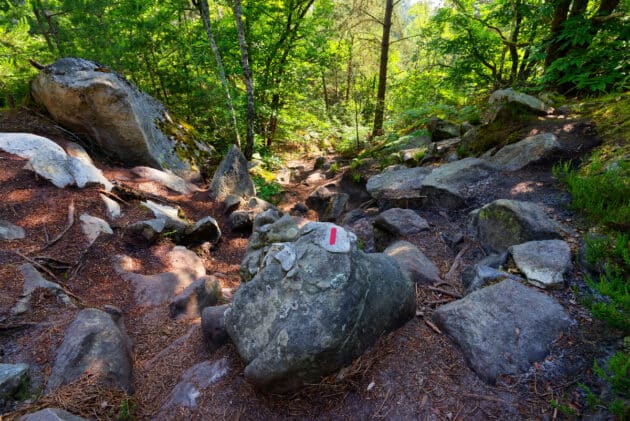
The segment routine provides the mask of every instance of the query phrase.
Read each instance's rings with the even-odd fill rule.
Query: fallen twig
[[[428,327],[430,327],[432,330],[441,335],[443,333],[436,325],[429,321],[429,320],[426,319],[424,320]]]
[[[109,197],[117,201],[126,205],[129,205],[129,203],[121,198],[117,195],[109,191],[102,189],[100,189],[99,192],[104,195]]]
[[[68,216],[67,221],[68,219],[67,225],[59,234],[50,241],[45,244],[39,251],[42,251],[58,242],[70,229],[74,223],[74,219],[75,210],[74,201],[72,201],[68,208]]]
[[[465,397],[482,400],[492,401],[493,402],[502,403],[506,404],[507,402],[499,398],[493,396],[481,395],[469,393],[463,393],[462,395]]]
[[[457,280],[456,277],[462,262],[463,255],[468,251],[470,245],[465,245],[456,256],[453,263],[451,267],[444,277],[445,280],[450,284]]]
[[[448,291],[441,288],[434,287],[430,286],[426,286],[424,287],[432,291],[438,292],[443,294],[448,295],[457,299],[462,298],[461,294],[453,292]]]

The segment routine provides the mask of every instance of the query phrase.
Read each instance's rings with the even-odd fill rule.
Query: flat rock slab
[[[78,380],[83,374],[88,373],[92,375],[94,379],[105,386],[117,388],[130,392],[132,391],[132,365],[131,342],[126,333],[122,320],[98,309],[90,308],[81,311],[66,330],[64,340],[57,352],[50,376],[46,388],[46,393],[49,393],[58,387]]]
[[[22,239],[25,237],[25,232],[23,228],[8,221],[0,220],[0,240],[13,241],[13,240]]]
[[[472,235],[478,239],[486,251],[493,252],[503,252],[513,245],[520,244],[528,241],[554,239],[560,238],[563,227],[558,223],[550,218],[540,206],[534,203],[503,199],[499,199],[471,212],[468,218],[468,227]]]
[[[42,410],[25,415],[20,418],[20,421],[87,421],[86,419],[75,415],[69,412],[62,409],[56,408],[47,408]]]
[[[429,226],[427,221],[412,210],[408,209],[393,208],[385,211],[375,218],[374,223],[375,226],[394,235],[400,235],[404,236],[416,234],[429,229]]]
[[[158,183],[166,187],[175,192],[183,194],[190,194],[200,190],[198,187],[175,174],[170,172],[144,166],[138,166],[133,168],[132,167],[132,172],[140,177],[145,178]]]
[[[91,183],[100,184],[108,191],[112,189],[112,184],[106,179],[101,171],[95,167],[91,160],[84,151],[73,156],[68,155],[64,149],[48,138],[28,133],[0,133],[0,149],[28,160],[26,168],[33,171],[50,182],[57,187],[62,188],[72,185],[82,188]],[[73,150],[77,150],[76,146]]]
[[[550,158],[553,154],[562,148],[557,137],[552,133],[542,133],[537,135],[526,138],[516,143],[508,145],[504,147],[491,157],[487,159],[492,165],[501,170],[506,171],[517,171],[532,163]]]
[[[440,282],[441,280],[438,269],[435,264],[414,245],[405,241],[398,241],[385,249],[384,254],[394,258],[399,265],[402,271],[408,276],[410,280],[416,283],[432,285]]]
[[[422,190],[424,178],[432,171],[430,169],[423,167],[385,171],[369,178],[366,187],[367,191],[379,202],[379,206],[383,208],[391,208],[395,207],[408,208],[419,208],[424,204],[425,200]]]
[[[512,246],[509,250],[517,267],[527,278],[530,283],[541,288],[551,288],[562,287],[564,284],[564,275],[572,268],[571,257],[571,250],[569,246],[565,241],[559,240],[548,240],[544,241],[534,241]]]
[[[469,366],[485,381],[492,384],[502,375],[518,374],[527,371],[533,362],[542,361],[547,355],[552,344],[571,323],[570,318],[561,306],[553,298],[513,280],[506,280],[496,284],[476,291],[463,298],[440,307],[433,315],[436,324],[452,338],[460,347]]]

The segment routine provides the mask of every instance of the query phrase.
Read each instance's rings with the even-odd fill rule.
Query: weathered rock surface
[[[165,107],[155,99],[140,91],[119,74],[111,71],[99,71],[104,67],[88,60],[76,58],[62,58],[42,70],[31,84],[31,92],[35,100],[44,106],[53,117],[63,125],[78,132],[87,134],[96,145],[105,152],[130,165],[143,165],[163,169],[168,169],[181,174],[189,172],[190,166],[179,157],[175,150],[176,142],[168,138],[157,126],[167,120]]]
[[[0,220],[0,240],[13,241],[11,240],[23,239],[25,236],[25,232],[23,228],[12,223],[8,221]]]
[[[463,298],[440,307],[433,316],[436,323],[443,330],[459,345],[469,366],[486,382],[495,383],[499,376],[506,374],[517,374],[527,371],[533,362],[540,361],[546,357],[552,344],[570,324],[570,319],[562,307],[552,298],[512,280],[506,280],[496,284],[476,291]]]
[[[144,275],[128,271],[128,259],[124,256],[116,256],[114,261],[116,271],[127,281],[132,283],[134,287],[134,294],[136,302],[142,306],[149,306],[158,305],[167,302],[183,291],[195,281],[205,275],[205,268],[203,264],[203,260],[193,252],[181,246],[175,246],[168,255],[169,265],[172,271],[154,275]]]
[[[132,365],[131,342],[126,332],[120,316],[113,316],[98,309],[90,308],[81,311],[66,331],[63,343],[57,351],[51,374],[46,387],[46,393],[49,393],[58,387],[72,382],[80,378],[84,374],[89,373],[97,381],[105,386],[117,388],[130,392],[132,391]]]
[[[37,289],[45,289],[54,295],[55,295],[58,301],[66,306],[75,307],[73,302],[61,286],[56,283],[48,281],[37,271],[34,266],[29,263],[21,265],[19,269],[24,279],[22,296],[21,297],[11,310],[11,315],[17,315],[25,313],[31,309],[31,305],[32,293]]]
[[[571,257],[571,250],[569,246],[565,241],[559,240],[547,240],[545,241],[533,241],[513,246],[509,250],[515,263],[518,268],[527,278],[529,282],[541,288],[547,288],[562,287],[564,284],[564,275],[572,268]]]
[[[245,376],[254,383],[269,390],[288,391],[317,380],[347,364],[362,353],[381,335],[396,328],[413,316],[415,309],[415,296],[413,284],[401,271],[393,259],[382,254],[365,254],[357,249],[356,237],[341,227],[325,223],[309,223],[302,228],[296,241],[272,244],[264,257],[262,267],[253,279],[239,288],[234,297],[232,306],[225,314],[226,327],[242,358],[246,361]]]
[[[430,169],[423,167],[385,171],[369,178],[367,182],[366,188],[373,198],[377,200],[381,208],[385,209],[397,207],[406,208],[421,208],[426,201],[422,192],[423,182],[425,178],[431,171]]]
[[[204,308],[201,317],[201,327],[202,333],[210,350],[215,350],[228,341],[229,337],[225,325],[225,313],[229,306],[227,305],[223,305],[219,306],[213,306]]]
[[[487,160],[498,169],[505,171],[517,171],[532,163],[547,159],[561,148],[558,138],[552,133],[542,133],[537,135],[526,138],[516,143],[505,146]]]
[[[560,238],[561,226],[549,217],[541,207],[534,203],[503,199],[499,199],[471,212],[469,216],[468,226],[471,234],[477,238],[488,252],[501,252],[507,250],[510,246],[530,241]]]
[[[145,178],[163,185],[175,192],[183,194],[190,194],[200,190],[197,186],[187,181],[181,177],[168,171],[164,171],[149,167],[143,166],[139,166],[132,168],[132,172],[140,177]]]
[[[84,212],[79,218],[82,224],[82,230],[88,241],[90,245],[97,239],[99,235],[104,234],[113,234],[113,231],[107,222],[100,218],[92,216]]]
[[[62,409],[56,408],[47,408],[42,410],[25,415],[20,418],[20,421],[88,421],[84,418],[80,417],[74,415],[69,412]]]
[[[329,199],[328,203],[323,212],[320,216],[320,221],[329,222],[337,222],[345,211],[349,199],[349,195],[345,193],[336,193]]]
[[[209,361],[202,362],[193,366],[184,373],[180,382],[176,385],[168,399],[161,407],[161,411],[166,411],[178,407],[193,408],[197,408],[197,399],[203,390],[215,383],[228,373],[229,369],[227,359],[223,358],[215,362]]]
[[[152,212],[156,218],[164,221],[164,227],[169,230],[183,230],[187,227],[188,223],[179,216],[180,209],[170,206],[159,204],[149,200],[140,203]]]
[[[489,98],[489,104],[495,104],[508,103],[512,102],[520,104],[527,107],[533,112],[544,115],[549,113],[552,110],[542,102],[538,98],[516,91],[511,88],[494,91]]]
[[[414,245],[405,241],[398,241],[387,248],[383,253],[395,259],[403,273],[412,281],[419,284],[435,284],[441,281],[438,269],[435,264]]]
[[[105,205],[107,214],[110,220],[114,220],[121,216],[121,208],[119,203],[103,194],[100,194],[100,196]]]
[[[91,183],[100,184],[108,191],[112,189],[112,184],[107,180],[99,169],[94,166],[87,153],[76,153],[77,156],[70,156],[58,145],[48,138],[28,133],[0,133],[0,149],[29,160],[25,168],[33,171],[50,182],[57,187],[62,188],[76,184],[80,189]],[[81,147],[77,145],[73,150]]]
[[[221,203],[228,195],[235,195],[245,198],[254,197],[256,193],[254,184],[248,172],[248,163],[245,157],[235,144],[234,144],[221,162],[213,177],[210,187],[210,198]]]
[[[26,398],[24,396],[18,396],[28,394],[29,366],[26,364],[0,364],[0,412],[8,402]]]
[[[375,218],[374,223],[375,227],[394,235],[399,236],[404,236],[416,234],[429,229],[428,222],[414,211],[409,209],[392,208],[383,212]]]
[[[187,287],[170,302],[169,309],[171,317],[175,318],[181,316],[185,316],[191,318],[199,317],[204,308],[216,305],[222,297],[221,287],[216,278],[210,275],[206,275],[198,279]]]

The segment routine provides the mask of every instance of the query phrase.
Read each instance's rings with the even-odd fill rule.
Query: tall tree
[[[381,42],[381,49],[378,87],[375,114],[373,130],[373,135],[378,135],[382,134],[385,105],[385,98],[387,83],[387,72],[390,41],[389,42],[392,22],[392,17],[394,6],[400,1],[386,0],[384,20],[383,21],[383,32]]]
[[[227,82],[222,58],[214,37],[209,15],[209,9],[207,0],[193,0],[193,4],[198,8],[202,17],[208,38],[214,55],[222,86],[225,92],[227,104],[235,137],[235,143],[240,150],[241,144],[238,128],[235,110],[234,109],[230,92]]]
[[[233,0],[232,6],[234,14],[237,30],[244,78],[247,94],[247,134],[246,145],[244,153],[248,160],[252,158],[254,146],[254,131],[255,113],[254,90],[252,74],[249,61],[248,49],[242,17],[242,9],[240,0]]]

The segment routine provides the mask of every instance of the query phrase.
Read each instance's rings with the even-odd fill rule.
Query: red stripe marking
[[[336,241],[337,229],[333,227],[332,229],[331,227],[330,238],[330,246],[335,245]]]

